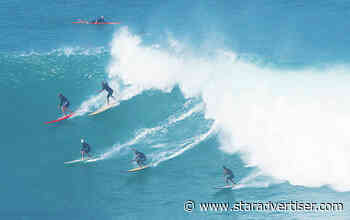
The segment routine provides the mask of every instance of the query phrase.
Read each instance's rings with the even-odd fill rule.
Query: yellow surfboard
[[[111,103],[100,108],[94,112],[90,113],[89,116],[92,116],[103,112],[108,110],[109,109],[114,107],[118,105],[119,104],[114,102],[112,103]]]
[[[142,167],[139,167],[128,170],[128,172],[136,172],[150,167],[152,165],[148,164],[150,165],[146,165]]]

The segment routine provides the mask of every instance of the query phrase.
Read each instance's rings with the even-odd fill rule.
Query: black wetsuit
[[[63,107],[68,108],[70,104],[70,103],[66,97],[62,95],[61,97],[60,95],[60,107]]]
[[[107,102],[109,102],[109,98],[112,97],[113,97],[113,93],[114,91],[110,88],[108,84],[104,82],[102,85],[102,90],[106,90],[108,93],[107,98]]]
[[[81,151],[88,154],[89,153],[91,149],[90,150],[90,145],[88,143],[84,142],[83,144],[82,142],[82,147]]]
[[[232,183],[234,183],[233,179],[234,177],[233,172],[229,169],[225,167],[224,168],[224,173],[226,181],[227,184],[229,179]]]
[[[136,156],[135,160],[138,164],[140,166],[144,166],[145,164],[145,162],[147,159],[145,155],[146,154],[140,153],[142,152],[135,151]]]

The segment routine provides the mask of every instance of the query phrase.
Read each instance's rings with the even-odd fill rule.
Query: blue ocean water
[[[350,102],[347,98],[349,81],[349,38],[347,34],[350,3],[346,1],[209,1],[69,1],[65,0],[52,2],[11,0],[0,4],[0,25],[3,34],[0,43],[0,83],[2,126],[1,194],[0,211],[1,219],[242,219],[349,219],[350,185],[349,138]],[[311,202],[343,202],[343,211],[282,211],[204,212],[199,209],[199,202],[271,201],[286,202],[290,201]],[[107,80],[115,91],[118,107],[90,118],[89,113],[104,105],[106,93],[98,94],[103,80]],[[58,108],[58,93],[63,93],[70,101],[76,116],[63,122],[51,125],[43,124],[60,116]],[[62,163],[80,158],[80,138],[86,138],[97,158],[96,162],[67,166]],[[130,146],[145,153],[154,166],[141,172],[130,174],[125,171],[137,166],[131,162],[133,156]],[[239,187],[234,190],[215,190],[213,186],[224,185],[222,165],[232,168]],[[93,25],[71,24],[77,19],[92,19],[102,15],[109,21],[121,22],[121,25]],[[196,201],[194,212],[184,212],[184,202],[188,200]]]

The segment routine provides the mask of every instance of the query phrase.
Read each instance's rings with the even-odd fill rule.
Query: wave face
[[[115,34],[111,47],[112,60],[108,69],[110,77],[118,76],[125,82],[145,89],[160,89],[166,91],[178,85],[186,97],[192,97],[201,96],[206,106],[206,117],[215,120],[223,131],[220,137],[221,144],[220,149],[228,153],[242,152],[245,163],[249,166],[257,166],[266,174],[278,179],[289,181],[291,184],[315,187],[329,185],[336,190],[345,191],[350,190],[350,179],[344,178],[344,174],[348,173],[350,165],[348,158],[350,154],[349,146],[350,142],[347,134],[350,124],[350,101],[344,96],[350,90],[347,85],[350,77],[347,73],[347,66],[334,65],[323,69],[309,68],[298,70],[282,70],[259,64],[240,57],[232,51],[218,49],[209,55],[209,51],[201,51],[202,56],[174,39],[169,39],[169,47],[151,46],[144,45],[140,36],[131,33],[125,26]]]

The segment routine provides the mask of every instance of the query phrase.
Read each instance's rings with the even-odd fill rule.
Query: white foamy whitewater
[[[350,179],[348,175],[350,164],[350,138],[348,134],[350,127],[350,100],[347,96],[350,92],[349,84],[350,80],[346,66],[329,66],[328,69],[278,70],[268,67],[262,67],[256,64],[237,58],[234,52],[218,48],[214,51],[193,52],[191,48],[171,38],[167,47],[147,45],[143,44],[141,38],[129,32],[127,28],[123,26],[115,35],[111,45],[111,52],[112,58],[108,69],[109,77],[122,79],[126,83],[145,89],[155,88],[169,91],[173,86],[178,85],[186,97],[201,96],[206,106],[206,117],[214,119],[221,129],[219,136],[221,143],[220,149],[231,154],[240,152],[247,166],[257,166],[261,171],[262,175],[266,175],[298,185],[317,187],[324,185],[330,185],[334,190],[345,191],[350,190]]]

